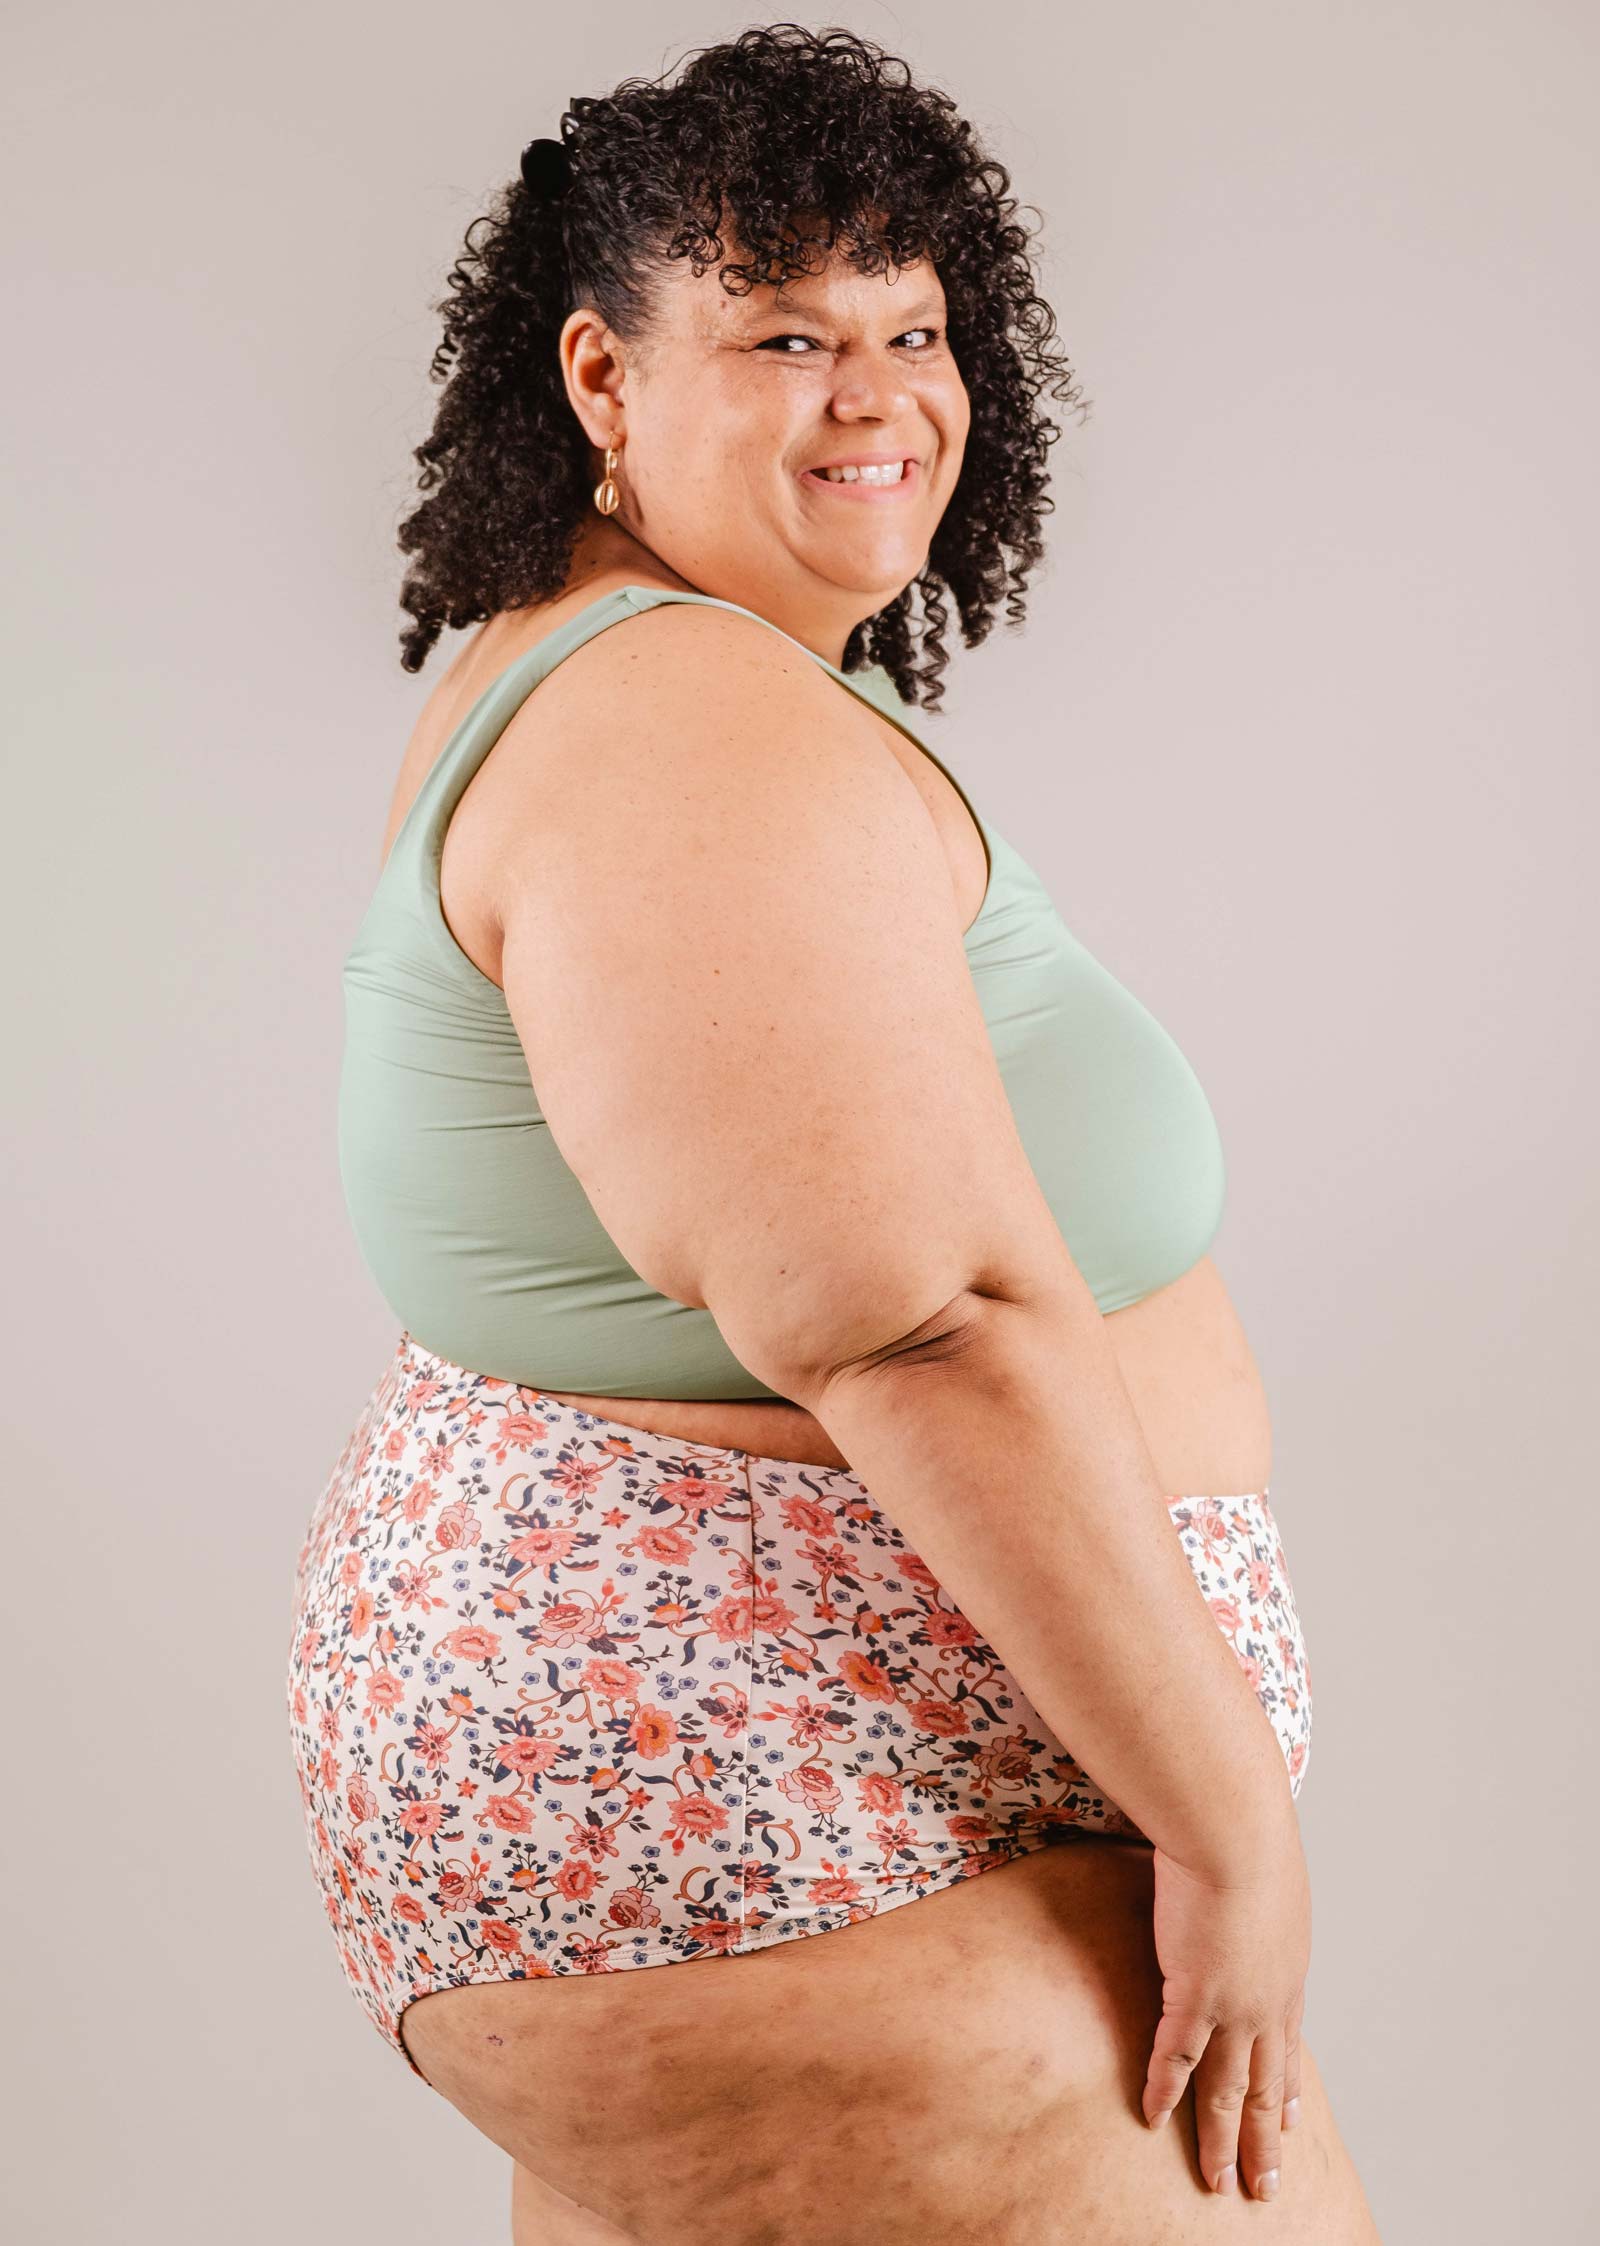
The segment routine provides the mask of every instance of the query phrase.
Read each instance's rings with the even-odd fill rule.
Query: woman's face
[[[622,438],[615,470],[622,502],[613,522],[697,590],[754,608],[834,662],[855,625],[896,598],[919,573],[960,473],[970,415],[967,393],[944,331],[945,295],[936,268],[927,262],[872,276],[862,275],[834,252],[819,272],[735,297],[721,286],[716,267],[697,277],[686,260],[662,267],[657,330],[637,357],[590,313],[569,320],[572,391],[586,430],[598,446]],[[830,481],[820,471],[829,463],[902,463],[898,482]]]

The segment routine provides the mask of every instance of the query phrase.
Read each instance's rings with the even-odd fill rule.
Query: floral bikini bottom
[[[854,1474],[646,1433],[447,1361],[402,1333],[312,1513],[295,1573],[287,1703],[312,1864],[347,1980],[379,2032],[418,2069],[399,2033],[402,2012],[421,1995],[470,1983],[623,1969],[762,1948],[870,1917],[1037,1849],[1087,1835],[1145,1836],[1096,1786]],[[1170,1496],[1167,1509],[1200,1591],[1271,1720],[1297,1795],[1311,1744],[1311,1670],[1267,1489],[1258,1494]]]

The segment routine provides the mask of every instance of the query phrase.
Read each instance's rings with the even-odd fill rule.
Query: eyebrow
[[[758,308],[752,318],[774,317],[825,320],[825,313],[797,306],[769,303]],[[912,325],[940,315],[943,309],[937,300],[924,296],[910,307],[903,317],[903,324]]]

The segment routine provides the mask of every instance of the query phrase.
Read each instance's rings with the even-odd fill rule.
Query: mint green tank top
[[[460,949],[442,913],[438,878],[446,828],[471,778],[523,700],[570,652],[609,627],[665,601],[691,601],[757,614],[711,596],[630,585],[601,596],[532,648],[487,687],[450,737],[413,799],[344,963],[345,1038],[337,1104],[340,1181],[358,1244],[382,1297],[418,1343],[454,1362],[537,1390],[658,1399],[766,1399],[776,1394],[732,1355],[710,1312],[667,1298],[640,1279],[607,1235],[545,1122],[504,994]],[[1217,1128],[1200,1084],[1170,1035],[1065,928],[1041,880],[963,796],[987,847],[990,877],[980,911],[963,939],[972,979],[1025,1152],[1065,1241],[1102,1313],[1133,1303],[1185,1272],[1206,1252],[1220,1221],[1226,1179]],[[806,649],[845,688],[870,703],[958,783],[907,722],[907,708],[881,666],[847,674]]]

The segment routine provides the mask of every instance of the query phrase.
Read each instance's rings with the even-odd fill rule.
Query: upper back
[[[460,798],[513,717],[565,658],[617,623],[663,604],[689,601],[750,618],[755,612],[699,594],[628,584],[587,603],[494,677],[470,703],[410,800],[345,963],[346,1045],[339,1100],[340,1169],[358,1242],[390,1306],[419,1340],[458,1362],[536,1387],[623,1396],[739,1398],[775,1393],[731,1353],[710,1313],[647,1284],[611,1241],[548,1128],[505,994],[464,952],[443,916],[438,885],[443,841]],[[1101,1310],[1137,1299],[1199,1259],[1220,1220],[1224,1175],[1213,1121],[1192,1071],[1160,1026],[1068,933],[1037,876],[974,810],[989,870],[980,908],[960,941],[1027,1161]],[[881,669],[846,675],[779,632],[788,648],[883,717],[941,772]],[[539,797],[535,758],[517,785]]]

